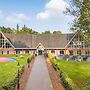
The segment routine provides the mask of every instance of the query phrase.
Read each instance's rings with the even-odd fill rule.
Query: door
[[[42,55],[42,53],[43,55],[42,50],[38,50],[38,55]]]

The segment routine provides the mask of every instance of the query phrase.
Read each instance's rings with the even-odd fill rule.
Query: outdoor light
[[[20,85],[19,80],[20,76],[19,67],[20,69],[20,65],[19,61],[17,65],[18,67],[18,80],[17,89],[19,89]]]

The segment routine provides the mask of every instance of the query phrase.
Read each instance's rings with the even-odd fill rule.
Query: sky
[[[69,0],[0,0],[0,26],[4,26],[14,28],[16,28],[16,26],[18,23],[21,28],[25,23],[26,26],[31,28],[36,31],[41,32],[50,30],[51,32],[60,30],[60,31],[64,33],[68,33],[71,32],[70,29],[71,26],[74,18],[73,16],[64,14],[63,12],[66,11],[66,7],[70,7],[69,2]]]

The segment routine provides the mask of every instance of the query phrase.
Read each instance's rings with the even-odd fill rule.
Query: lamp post
[[[20,87],[19,78],[20,78],[20,74],[19,67],[20,69],[20,64],[19,61],[17,65],[18,67],[18,80],[17,89],[21,88]]]

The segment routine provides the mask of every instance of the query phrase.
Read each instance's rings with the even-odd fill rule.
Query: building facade
[[[70,55],[79,55],[77,54],[84,55],[90,55],[90,48],[89,46],[78,33],[67,34],[63,34],[59,35],[60,34],[39,34],[35,35],[31,34],[8,34],[0,32],[0,54],[29,54],[34,53],[38,55],[41,54],[39,55],[46,53],[50,53],[56,56],[59,55],[67,54]]]

